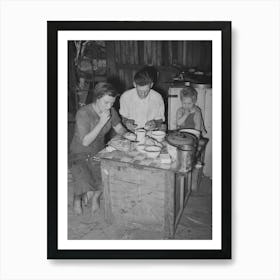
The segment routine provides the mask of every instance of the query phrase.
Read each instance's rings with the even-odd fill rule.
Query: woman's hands
[[[99,124],[103,126],[102,127],[108,122],[111,117],[111,115],[110,110],[106,111],[105,111],[100,114],[100,117]]]
[[[102,112],[99,116],[100,118],[97,125],[87,134],[86,134],[82,140],[82,144],[85,146],[89,146],[96,138],[106,123],[110,120],[111,116],[110,110]]]

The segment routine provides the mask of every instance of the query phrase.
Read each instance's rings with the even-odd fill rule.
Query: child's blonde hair
[[[194,88],[190,86],[187,86],[183,88],[180,92],[180,96],[181,100],[184,98],[189,97],[193,99],[191,100],[195,103],[197,100],[197,92]]]

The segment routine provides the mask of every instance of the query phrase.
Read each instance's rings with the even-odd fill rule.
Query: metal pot
[[[193,166],[194,158],[196,150],[195,147],[187,145],[185,145],[177,148],[177,159],[179,164],[179,168],[180,172],[185,172],[189,171],[192,167]]]
[[[185,132],[180,132],[179,130],[175,130],[168,133],[167,140],[169,144],[176,147],[177,149],[177,159],[179,167],[179,171],[181,172],[185,172],[189,171],[192,167],[194,162],[196,152],[198,144],[198,138],[192,134]]]

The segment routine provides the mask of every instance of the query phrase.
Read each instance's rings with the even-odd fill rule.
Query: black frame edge
[[[47,138],[48,142],[47,147],[48,154],[47,173],[48,171],[47,182],[48,187],[47,192],[47,258],[50,259],[231,259],[232,250],[231,237],[232,222],[231,215],[231,21],[191,21],[193,22],[171,21],[158,22],[152,21],[99,21],[95,22],[91,21],[47,21],[47,63],[48,67],[47,74],[47,107],[47,130],[48,134]],[[57,185],[57,158],[58,154],[57,145],[57,129],[58,107],[57,100],[58,96],[57,87],[57,39],[59,30],[220,30],[222,33],[222,249],[220,250],[57,250],[58,241],[57,231],[58,227],[57,206],[58,208]]]

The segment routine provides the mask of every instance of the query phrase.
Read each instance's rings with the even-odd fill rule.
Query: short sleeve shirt
[[[115,109],[111,107],[111,116],[110,120],[106,123],[94,141],[88,146],[84,146],[82,143],[84,137],[90,132],[91,132],[98,123],[100,118],[96,112],[91,104],[90,104],[83,107],[77,112],[76,117],[75,133],[70,147],[71,154],[88,154],[93,155],[97,153],[105,147],[105,136],[111,128],[116,126],[120,123],[120,119]]]
[[[159,119],[165,120],[164,113],[164,104],[162,96],[157,92],[155,90],[151,89],[148,96],[144,99],[140,99],[135,88],[125,91],[121,96],[120,101],[120,114],[124,117],[129,119],[133,119],[138,126],[139,127],[144,127],[147,121],[154,120],[161,120]]]
[[[196,108],[196,112],[194,113],[189,114],[184,123],[177,127],[182,128],[188,128],[197,129],[201,131],[204,135],[207,132],[205,128],[203,119],[202,115],[201,110],[197,105]],[[183,116],[184,112],[184,111],[183,107],[180,107],[177,111],[177,116],[178,114],[179,118]]]

